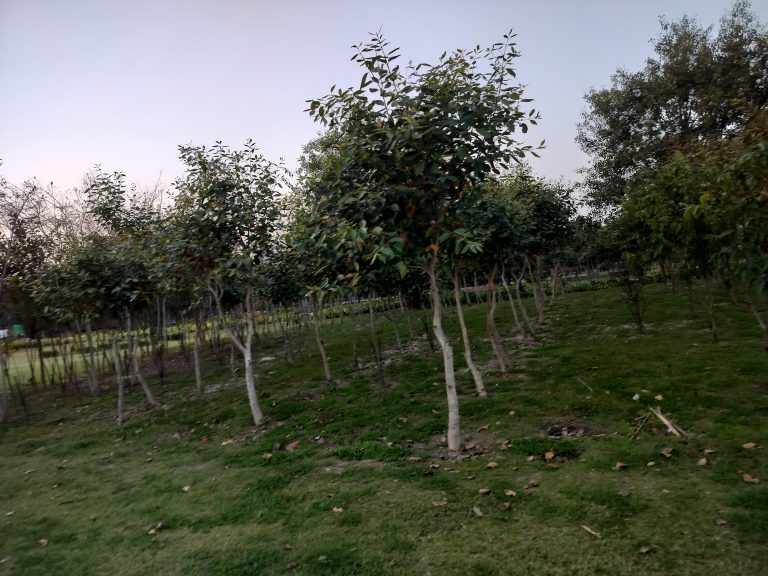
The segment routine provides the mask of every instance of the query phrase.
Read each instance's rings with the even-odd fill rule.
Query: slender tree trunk
[[[333,384],[334,381],[332,375],[326,350],[321,334],[321,316],[322,304],[313,292],[310,296],[310,303],[312,311],[314,332],[317,345],[320,353],[323,366],[324,374],[326,380],[329,384]]]
[[[373,294],[369,293],[368,301],[370,333],[370,338],[377,368],[382,385],[386,380],[384,372],[380,336],[378,332],[375,320],[375,316],[373,306]]]
[[[153,407],[160,406],[141,372],[137,358],[135,347],[135,341],[132,334],[131,313],[127,311],[126,316],[127,344],[128,348],[128,360],[129,372],[136,381],[138,381],[144,393],[148,403]]]
[[[524,326],[528,327],[527,328],[527,334],[531,336],[535,333],[533,325],[528,314],[526,305],[522,298],[521,290],[520,288],[522,280],[522,277],[518,277],[514,276],[515,284],[515,291],[517,302],[522,314],[523,318],[525,322]]]
[[[493,264],[487,275],[488,284],[487,299],[486,329],[502,375],[506,375],[508,371],[508,361],[502,345],[500,336],[495,321],[496,299],[495,278],[497,269],[497,265]]]
[[[761,313],[750,296],[747,294],[746,301],[747,305],[757,322],[762,332],[764,349],[768,352],[768,319],[765,318],[766,313]]]
[[[88,374],[88,380],[90,392],[95,396],[100,395],[99,373],[95,353],[94,339],[93,337],[92,324],[90,319],[86,319],[85,324],[87,346],[88,346],[87,356],[88,360],[87,366]]]
[[[448,420],[447,439],[449,451],[459,453],[461,446],[459,406],[454,369],[453,351],[450,343],[443,329],[442,318],[441,298],[437,282],[437,270],[438,256],[437,249],[435,249],[427,270],[430,283],[430,292],[433,310],[433,330],[440,347],[443,357],[446,393],[448,406]]]
[[[125,385],[122,370],[122,362],[119,351],[117,341],[117,335],[115,334],[112,339],[112,346],[111,344],[115,375],[117,382],[118,389],[117,410],[117,422],[118,426],[123,426],[124,418]]]
[[[199,310],[194,312],[194,327],[193,358],[195,377],[195,389],[198,394],[203,393],[203,384],[200,351],[203,344],[203,329],[202,314]]]
[[[458,271],[455,269],[453,274],[454,292],[454,296],[457,314],[460,326],[464,348],[464,355],[468,368],[470,369],[478,396],[483,397],[487,397],[487,393],[483,381],[482,375],[475,363],[472,356],[470,341],[463,313],[462,302],[462,297]]]
[[[238,348],[243,355],[246,387],[253,419],[255,425],[259,425],[264,418],[258,399],[255,386],[255,377],[252,359],[252,344],[255,328],[253,316],[253,289],[249,286],[246,290],[245,298],[246,320],[244,339],[241,340],[224,319],[225,318],[221,304],[221,293],[212,286],[209,286],[209,290],[214,298],[222,327],[232,343]]]
[[[508,283],[506,279],[504,265],[502,262],[502,273],[501,277],[502,283],[508,298],[513,315],[514,320],[518,333],[525,337],[526,335],[524,328],[520,321],[516,305]]]

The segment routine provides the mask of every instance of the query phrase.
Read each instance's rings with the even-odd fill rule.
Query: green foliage
[[[749,2],[740,1],[721,20],[717,35],[694,19],[686,16],[676,23],[661,19],[661,33],[653,42],[655,57],[648,59],[644,68],[636,73],[620,69],[611,77],[611,88],[590,90],[585,97],[587,105],[580,124],[577,142],[591,158],[586,181],[592,205],[601,210],[613,210],[620,204],[626,192],[626,183],[639,168],[655,169],[664,164],[675,151],[686,151],[704,142],[712,143],[738,134],[752,116],[752,111],[766,106],[768,95],[764,87],[768,77],[768,32],[750,10]]]

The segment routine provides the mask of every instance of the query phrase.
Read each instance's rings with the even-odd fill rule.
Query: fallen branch
[[[651,414],[647,414],[641,418],[641,421],[633,433],[630,437],[630,440],[634,440],[637,436],[647,421],[650,417]]]
[[[598,539],[602,538],[600,534],[589,527],[585,525],[581,525],[582,528],[589,533]]]
[[[666,426],[668,431],[678,437],[687,436],[687,433],[678,426],[674,424],[671,420],[662,413],[659,407],[655,408],[650,408],[651,412]]]

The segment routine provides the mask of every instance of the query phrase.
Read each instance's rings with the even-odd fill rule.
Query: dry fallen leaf
[[[647,546],[643,546],[639,549],[639,553],[642,554],[647,554],[652,551],[651,547]]]
[[[743,473],[741,477],[742,481],[746,483],[753,484],[758,484],[760,483],[760,479],[751,475],[747,473]]]
[[[553,459],[555,456],[555,454],[552,450],[548,451],[544,454],[545,460],[549,461]]]
[[[509,501],[505,501],[500,505],[506,510],[507,510],[511,507],[511,503]]]
[[[489,429],[489,424],[485,423],[487,424],[484,424],[477,429],[477,431],[485,431]]]
[[[501,443],[499,448],[503,451],[507,450],[509,447],[509,441],[505,441]]]
[[[619,470],[625,469],[628,468],[628,464],[620,461],[614,465],[614,469]]]
[[[488,462],[490,463],[486,464],[486,468],[493,469],[498,468],[499,466],[497,462]]]
[[[439,469],[440,467],[441,466],[437,463],[434,463],[430,462],[429,464],[429,468],[432,469]]]
[[[447,504],[447,500],[439,500],[435,501],[432,501],[431,504],[436,507],[441,506],[443,506]]]
[[[716,452],[716,450],[711,448],[706,448],[705,450],[704,448],[704,453],[708,455],[710,455]]]
[[[531,455],[529,455],[526,459],[527,462],[533,462],[535,460],[535,456]]]
[[[288,569],[293,570],[299,567],[299,563],[294,561],[295,562],[290,562],[287,566]]]
[[[517,496],[517,494],[514,490],[510,489],[508,489],[504,492],[506,496],[513,497]]]
[[[291,452],[295,451],[299,446],[301,442],[297,440],[286,445],[286,451]]]
[[[44,547],[48,545],[49,541],[46,539],[41,539],[38,541],[40,545]]]
[[[341,513],[344,511],[343,507],[333,507],[332,511],[335,513]]]
[[[490,495],[492,491],[491,489],[487,488],[482,488],[478,490],[478,493],[481,495]]]
[[[226,446],[234,443],[235,441],[232,439],[227,439],[229,440],[222,441],[220,444],[220,446]]]
[[[727,520],[723,519],[716,519],[715,522],[718,525],[725,525],[728,523]]]
[[[702,457],[697,461],[697,465],[700,466],[706,466],[708,463],[708,461],[706,457]]]
[[[669,447],[665,447],[660,450],[660,454],[666,457],[666,458],[670,458],[672,456],[673,448]]]
[[[649,461],[646,465],[646,467],[652,467],[656,465],[656,462],[654,461]]]
[[[756,443],[752,442],[747,442],[742,445],[743,448],[748,449],[753,449],[759,446]]]
[[[186,485],[182,487],[182,491],[185,492],[185,493],[190,491],[191,489],[191,485]]]
[[[483,512],[478,508],[480,507],[473,507],[472,509],[472,513],[473,513],[475,517],[480,518],[484,516]]]
[[[510,412],[509,410],[509,415],[512,416],[513,416],[517,413],[516,412],[515,410],[511,410]]]

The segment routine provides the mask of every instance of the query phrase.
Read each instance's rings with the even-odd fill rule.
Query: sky
[[[295,169],[302,147],[322,130],[305,112],[307,100],[327,94],[331,86],[358,86],[363,71],[352,61],[352,45],[368,39],[368,33],[381,30],[392,46],[400,47],[404,61],[435,62],[442,51],[491,45],[512,28],[521,57],[516,60],[517,78],[541,115],[539,125],[528,132],[526,143],[535,145],[546,139],[546,149],[531,163],[536,174],[555,179],[578,180],[577,170],[589,162],[574,142],[586,91],[607,86],[616,69],[638,70],[652,54],[651,39],[659,34],[659,15],[675,20],[688,13],[706,24],[716,24],[732,3],[724,0],[389,0],[385,2],[329,0],[0,0],[0,175],[17,185],[32,177],[63,190],[80,185],[84,174],[97,163],[107,172],[119,171],[139,187],[170,186],[184,171],[178,159],[178,145],[210,145],[218,141],[237,149],[251,137],[267,158]],[[752,7],[763,23],[768,22],[768,1],[753,0]]]

